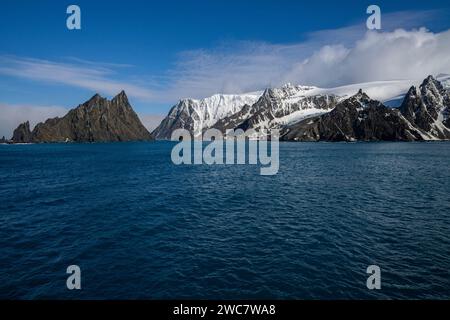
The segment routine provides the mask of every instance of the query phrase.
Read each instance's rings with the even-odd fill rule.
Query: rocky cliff
[[[430,75],[422,84],[419,88],[411,87],[406,96],[400,108],[401,112],[408,121],[414,126],[418,128],[430,139],[450,139],[450,94],[449,90],[444,88],[442,84]]]
[[[28,121],[26,122],[21,124],[14,130],[12,140],[15,143],[27,143],[31,142],[32,138],[32,134],[30,130],[30,125]]]
[[[152,140],[152,136],[143,125],[131,106],[125,93],[123,91],[111,100],[104,98],[97,94],[87,101],[76,108],[69,111],[64,117],[49,119],[43,123],[37,124],[35,128],[30,133],[30,127],[28,122],[21,124],[14,132],[12,139],[14,143],[22,143],[31,142],[35,143],[48,142],[108,142],[131,141],[147,141]]]
[[[300,122],[292,126],[285,128],[282,134],[282,140],[305,141],[408,141],[423,140],[419,131],[411,126],[406,119],[404,119],[398,110],[389,108],[377,101],[371,99],[361,91],[354,96],[341,102],[330,112],[321,116],[308,119]]]

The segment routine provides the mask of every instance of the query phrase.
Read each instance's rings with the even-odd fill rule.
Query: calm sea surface
[[[51,298],[86,299],[177,298],[256,299],[262,298],[315,299],[450,298],[450,143],[280,143],[280,172],[274,176],[259,176],[259,166],[237,165],[211,166],[174,166],[170,158],[173,142],[150,143],[19,145],[0,145],[0,298],[40,299]],[[66,290],[66,267],[74,263],[82,269],[82,291]],[[374,264],[381,267],[382,290],[371,291],[366,288],[366,267]]]

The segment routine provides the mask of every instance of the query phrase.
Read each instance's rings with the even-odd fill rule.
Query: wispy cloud
[[[347,46],[352,46],[357,41],[364,37],[364,36],[367,31],[365,19],[355,23],[341,28],[321,30],[309,33],[308,36],[308,44],[316,48],[326,45],[332,45],[339,44]],[[425,10],[423,11],[404,11],[382,14],[382,24],[383,32],[391,32],[397,29],[403,29],[407,30],[414,29],[430,25],[435,21],[442,18],[442,12],[438,10]]]
[[[171,68],[162,74],[152,75],[147,78],[130,76],[133,71],[133,65],[91,62],[72,57],[60,62],[11,56],[0,56],[0,74],[23,78],[84,88],[112,96],[123,89],[132,97],[146,103],[151,107],[152,103],[175,103],[178,99],[188,97],[199,98],[218,93],[235,93],[252,91],[281,85],[287,82],[328,87],[337,86],[360,82],[406,79],[413,80],[422,78],[429,74],[450,73],[450,31],[434,32],[418,28],[439,17],[439,13],[435,11],[423,11],[421,12],[399,12],[382,15],[383,30],[379,32],[368,32],[363,21],[338,29],[318,31],[307,35],[306,40],[296,43],[283,44],[247,41],[225,42],[212,49],[202,49],[190,50],[179,53],[178,58]]]
[[[129,81],[122,81],[114,80],[117,74],[114,68],[125,66],[100,63],[88,63],[83,60],[75,60],[71,57],[72,63],[64,63],[45,60],[12,56],[0,56],[0,74],[35,80],[68,85],[87,89],[105,94],[112,95],[116,94],[122,90],[126,90],[130,95],[143,100],[150,100],[154,97],[152,91],[147,88],[134,84]]]

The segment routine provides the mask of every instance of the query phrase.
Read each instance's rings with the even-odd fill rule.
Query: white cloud
[[[360,38],[350,45],[339,44],[325,45],[315,48],[313,44],[303,43],[288,45],[273,45],[265,43],[255,43],[241,44],[239,50],[194,51],[186,53],[182,58],[176,70],[172,71],[173,87],[166,91],[171,96],[172,92],[187,96],[202,97],[218,92],[245,92],[272,86],[279,86],[288,82],[292,83],[330,87],[362,82],[405,79],[412,80],[422,79],[431,74],[450,73],[450,31],[434,33],[422,28],[408,31],[401,29],[389,32],[367,32]]]
[[[421,29],[413,29],[440,19],[440,11],[407,11],[383,14],[382,19],[383,32],[367,32],[364,20],[343,28],[310,32],[305,41],[288,44],[277,44],[261,42],[226,42],[211,50],[200,49],[183,52],[179,56],[179,60],[168,76],[167,86],[156,95],[162,100],[174,100],[185,97],[201,98],[218,92],[227,93],[247,92],[284,84],[288,82],[299,84],[325,86],[341,86],[357,82],[404,79],[415,80],[433,74],[450,71],[448,60],[450,56],[448,32],[435,33]]]
[[[430,24],[441,19],[446,19],[442,16],[442,12],[438,10],[426,10],[424,11],[404,11],[388,13],[382,13],[382,30],[385,32],[390,32],[399,29],[403,29],[407,30],[416,29]],[[363,37],[367,30],[365,20],[361,20],[360,22],[341,28],[315,31],[308,34],[308,42],[316,44],[316,48],[326,45],[331,45],[340,44],[348,46],[352,46],[357,41]]]
[[[62,63],[45,60],[10,56],[0,56],[0,74],[35,80],[68,85],[88,89],[103,94],[114,95],[124,90],[131,96],[135,97],[142,100],[149,100],[153,98],[153,92],[147,88],[133,83],[130,81],[119,81],[113,80],[116,75],[114,68],[126,67],[127,65],[108,64],[87,62],[83,60],[71,58],[74,63]]]
[[[416,81],[425,77],[429,74],[450,73],[450,31],[436,32],[412,28],[429,23],[440,16],[434,11],[400,12],[382,15],[383,32],[367,32],[364,21],[343,28],[313,32],[307,35],[306,40],[296,43],[282,44],[246,41],[225,42],[213,49],[198,49],[181,52],[172,68],[164,73],[146,78],[141,76],[131,77],[133,66],[126,64],[113,64],[92,62],[70,57],[66,63],[11,56],[0,56],[0,74],[84,88],[107,95],[114,95],[124,89],[130,97],[146,103],[150,108],[152,103],[167,103],[168,107],[179,99],[188,97],[201,98],[217,93],[242,93],[290,83],[334,87],[355,83],[388,80],[403,80]]]
[[[422,79],[430,74],[435,75],[450,71],[450,31],[435,34],[424,29],[410,31],[400,30],[385,33],[369,32],[351,48],[346,48],[342,46],[329,46],[323,47],[301,63],[294,66],[290,72],[286,75],[286,79],[296,79],[301,82],[311,83],[322,86],[329,86],[353,83],[383,80],[412,79]]]

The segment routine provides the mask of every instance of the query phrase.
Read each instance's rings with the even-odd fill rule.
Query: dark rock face
[[[439,139],[450,139],[450,122],[448,117],[450,112],[450,93],[443,88],[442,84],[431,76],[429,76],[422,84],[419,89],[412,87],[408,92],[400,108],[401,112],[408,121],[414,126],[422,130],[425,134],[433,136]]]
[[[76,108],[69,111],[64,117],[49,119],[44,123],[39,123],[34,129],[28,139],[28,141],[37,143],[44,142],[108,142],[131,141],[147,141],[152,140],[152,136],[142,124],[137,115],[132,108],[125,93],[123,91],[111,100],[104,98],[97,94],[87,101]],[[21,124],[17,130],[17,139],[13,139],[15,143],[21,136],[28,137],[25,133],[29,132],[29,125],[22,129]]]
[[[8,142],[4,136],[0,139],[0,144],[3,144]]]
[[[30,143],[32,139],[32,134],[30,130],[30,125],[28,121],[26,122],[21,124],[14,130],[12,140],[15,143]]]
[[[398,110],[389,108],[377,101],[372,100],[364,93],[361,90],[358,94],[340,103],[330,112],[321,116],[305,120],[292,126],[285,128],[282,133],[282,140],[307,141],[407,141],[423,140],[418,130],[412,127],[403,117]]]
[[[282,140],[303,141],[414,141],[450,139],[450,95],[448,90],[444,89],[440,82],[429,76],[422,84],[419,89],[412,87],[406,95],[400,109],[389,108],[377,101],[371,100],[366,94],[361,91],[356,95],[340,103],[330,112],[324,115],[305,120],[283,129],[282,134]]]
[[[172,132],[178,129],[186,129],[192,132],[195,130],[194,125],[194,121],[198,121],[198,116],[195,112],[194,107],[194,103],[190,100],[186,99],[181,101],[176,105],[171,108],[169,112],[167,117],[163,119],[159,126],[151,134],[157,139],[170,139]]]
[[[233,129],[241,127],[245,125],[248,119],[244,116],[246,115],[250,115],[251,114],[253,109],[252,106],[248,105],[244,105],[241,111],[238,112],[230,116],[223,119],[220,119],[217,123],[213,125],[213,128],[217,129],[223,133],[226,133],[228,129]]]

